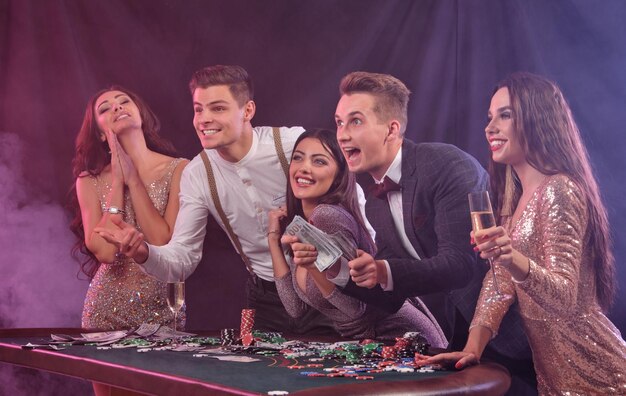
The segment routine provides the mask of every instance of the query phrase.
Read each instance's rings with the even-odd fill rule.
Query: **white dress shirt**
[[[225,160],[214,150],[205,150],[211,162],[221,205],[250,262],[252,271],[263,279],[273,281],[273,269],[267,241],[267,212],[285,204],[286,178],[276,151],[271,127],[254,127],[251,149],[240,161],[233,163]],[[181,276],[181,270],[187,278],[195,269],[202,257],[202,247],[206,231],[207,217],[210,213],[221,227],[225,229],[213,202],[208,183],[204,164],[199,154],[185,168],[181,177],[180,196],[180,207],[172,238],[168,244],[163,246],[148,245],[149,249],[148,259],[143,265],[146,272],[162,280]],[[298,127],[291,128],[282,127],[279,132],[286,157],[290,159],[295,141],[305,129]]]
[[[244,253],[248,258],[253,272],[261,278],[270,281],[274,280],[273,268],[267,240],[267,212],[285,204],[286,178],[276,151],[271,127],[254,127],[253,138],[251,149],[239,162],[233,163],[225,160],[214,150],[205,150],[211,162],[221,204],[233,230],[238,237]],[[146,272],[164,281],[180,279],[181,275],[185,278],[192,274],[202,257],[202,249],[206,231],[207,217],[209,213],[214,217],[219,225],[225,230],[211,196],[204,164],[201,158],[198,154],[185,168],[181,177],[180,194],[180,207],[172,237],[169,243],[163,246],[155,246],[148,244],[149,254],[143,267]],[[283,149],[287,158],[290,159],[295,142],[304,129],[300,127],[281,127],[280,132]],[[350,274],[343,270],[332,281],[336,283],[346,282]],[[363,214],[365,200],[362,190],[358,188],[359,200]],[[373,234],[372,226],[366,223],[369,231]]]

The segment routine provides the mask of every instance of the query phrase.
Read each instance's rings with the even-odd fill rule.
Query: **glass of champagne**
[[[488,191],[480,191],[468,194],[469,203],[473,232],[493,227],[496,225]],[[495,295],[489,298],[486,302],[503,301],[512,298],[512,296],[501,292],[499,287],[492,258],[488,259],[490,265],[494,283]]]
[[[184,303],[185,299],[184,269],[182,267],[179,274],[175,274],[170,266],[167,287],[167,302],[170,309],[174,315],[174,331],[177,331],[177,320],[178,314]]]

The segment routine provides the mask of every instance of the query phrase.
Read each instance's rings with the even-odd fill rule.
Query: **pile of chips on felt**
[[[294,359],[295,363],[285,367],[294,370],[300,370],[298,374],[309,377],[324,377],[353,378],[359,380],[370,380],[374,378],[373,374],[388,371],[392,371],[400,373],[427,372],[432,372],[438,368],[430,366],[422,367],[417,363],[417,355],[422,355],[426,353],[429,347],[419,332],[406,332],[403,337],[396,338],[394,345],[386,345],[375,340],[347,341],[332,344],[316,342],[288,341],[278,332],[262,332],[253,330],[254,320],[254,310],[244,309],[242,313],[239,338],[235,336],[236,329],[225,329],[221,331],[222,346],[234,351],[269,356],[279,355],[286,359]],[[327,360],[344,361],[346,365],[325,368],[322,362]],[[315,368],[319,371],[309,371]],[[274,393],[278,395],[287,393]]]

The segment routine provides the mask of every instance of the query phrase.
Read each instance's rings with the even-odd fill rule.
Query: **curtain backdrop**
[[[74,141],[89,97],[101,88],[117,83],[139,93],[160,117],[163,135],[172,140],[183,156],[191,158],[201,149],[192,126],[192,106],[187,85],[192,71],[210,64],[239,64],[247,69],[255,81],[257,110],[253,125],[331,127],[338,96],[338,82],[344,74],[356,70],[389,73],[403,80],[412,92],[407,136],[416,141],[452,142],[485,164],[489,154],[483,133],[493,85],[510,71],[525,70],[545,75],[559,83],[570,103],[587,145],[610,215],[621,293],[610,316],[623,333],[626,329],[626,259],[625,216],[626,156],[624,130],[626,123],[626,3],[620,0],[320,0],[224,1],[202,0],[110,0],[105,2],[74,0],[0,0],[0,267],[0,327],[78,326],[87,281],[76,278],[78,265],[69,254],[73,240],[64,208],[72,181],[71,168]],[[205,246],[205,258],[188,282],[189,328],[213,328],[237,325],[244,298],[242,291],[246,271],[222,231],[212,222]]]

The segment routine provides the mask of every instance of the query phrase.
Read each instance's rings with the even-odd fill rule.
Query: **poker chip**
[[[253,329],[254,323],[255,309],[243,309],[241,313],[240,338],[248,334],[251,334]]]
[[[358,376],[356,377],[355,378],[355,379],[360,380],[372,380],[375,378],[372,376]]]
[[[284,395],[288,395],[289,393],[288,391],[278,390],[267,391],[268,396],[269,395],[277,396]]]
[[[245,346],[251,346],[254,340],[254,336],[251,334],[253,333],[247,333],[241,337],[242,344]]]
[[[222,329],[220,332],[220,337],[221,345],[223,346],[227,346],[232,345],[235,343],[236,339],[236,329]]]
[[[392,346],[383,346],[382,348],[382,352],[381,354],[384,359],[395,359],[396,357],[396,349]]]
[[[413,367],[411,367],[404,365],[400,365],[396,366],[392,366],[393,371],[395,371],[401,373],[411,373],[415,371]]]

